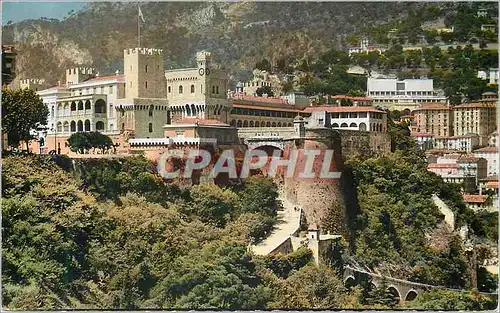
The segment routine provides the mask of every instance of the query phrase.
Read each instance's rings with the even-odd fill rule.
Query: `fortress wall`
[[[342,153],[345,159],[358,154],[364,155],[385,154],[390,152],[391,146],[390,137],[388,133],[376,132],[370,132],[350,130],[338,130],[341,136]]]
[[[331,178],[321,178],[319,174],[323,165],[323,158],[324,154],[316,157],[312,167],[315,174],[315,178],[301,178],[297,175],[302,172],[307,161],[307,157],[303,154],[304,150],[314,149],[325,150],[334,150],[334,155],[329,166],[330,172],[341,172],[343,168],[340,137],[338,132],[328,129],[307,129],[305,135],[304,139],[288,141],[285,146],[284,157],[289,157],[291,150],[296,149],[300,150],[294,177],[285,177],[284,182],[284,190],[290,201],[294,202],[303,209],[309,227],[318,227],[325,232],[329,231],[334,234],[347,235],[345,207],[341,187],[341,179]]]

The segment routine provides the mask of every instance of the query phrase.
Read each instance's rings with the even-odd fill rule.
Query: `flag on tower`
[[[142,12],[139,6],[138,7],[138,14],[143,23],[145,22]]]

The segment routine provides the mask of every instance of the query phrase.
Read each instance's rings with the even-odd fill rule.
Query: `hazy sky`
[[[74,10],[76,11],[85,6],[86,2],[63,1],[55,2],[51,2],[33,1],[29,2],[25,1],[18,1],[8,0],[6,1],[2,1],[2,25],[6,25],[9,20],[15,22],[30,19],[37,19],[43,17],[61,19],[66,16],[69,11]]]

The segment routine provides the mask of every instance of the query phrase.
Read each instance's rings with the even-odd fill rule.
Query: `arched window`
[[[366,124],[362,122],[362,123],[359,124],[359,130],[362,131],[366,131],[367,129],[367,128]]]
[[[231,120],[230,125],[234,127],[235,125],[236,127],[236,120],[232,119],[234,120]]]
[[[76,104],[77,103],[73,102],[71,104],[71,111],[76,111]]]
[[[86,100],[85,103],[85,110],[87,110],[91,109],[91,105],[90,100]]]
[[[179,94],[182,94],[183,92],[183,87],[181,84],[179,87]]]
[[[347,128],[348,127],[347,123],[342,123],[340,127],[343,128]]]
[[[152,117],[153,116],[153,112],[154,106],[151,105],[149,108],[149,117]]]
[[[276,127],[276,122],[272,122],[272,127]]]
[[[240,128],[242,127],[242,122],[243,121],[239,120],[237,122],[237,127]]]
[[[190,90],[191,88],[191,93],[195,93],[195,86],[193,85],[191,85]]]
[[[281,122],[278,122],[277,125],[277,127],[281,127]]]
[[[149,123],[149,132],[152,133],[153,131],[153,124],[151,123]]]
[[[74,121],[73,120],[70,124],[70,131],[72,132],[76,132],[76,122]]]
[[[219,94],[219,86],[216,86],[216,94]]]
[[[243,127],[246,128],[244,127],[248,127],[248,121],[245,120],[243,123]]]
[[[254,121],[250,121],[249,123],[249,127],[254,127]]]
[[[171,86],[168,86],[167,90],[168,88],[168,93],[171,93]]]
[[[84,106],[83,108],[83,103],[84,102],[80,101],[78,103],[78,110],[83,110]]]
[[[351,123],[349,127],[353,128],[357,127],[357,124],[355,123]]]
[[[339,128],[339,125],[337,123],[333,123],[332,126],[334,128]]]
[[[212,94],[215,94],[215,86],[212,86]]]
[[[271,123],[269,122],[267,122],[266,125],[266,127],[271,127]]]
[[[68,122],[66,122],[68,121],[64,122],[63,128],[63,132],[67,133],[68,132],[70,131],[70,126]]]
[[[57,132],[62,132],[63,131],[63,127],[61,122],[58,122],[57,125]]]
[[[85,120],[84,125],[84,130],[86,131],[90,131],[90,120],[86,119],[88,120]]]
[[[106,113],[106,102],[104,100],[100,99],[98,99],[95,104],[95,113]]]
[[[96,130],[100,131],[103,130],[104,130],[104,123],[102,121],[98,121],[96,124]]]
[[[80,120],[79,122],[78,120],[77,127],[78,131],[80,132],[84,130],[83,126],[83,122]]]

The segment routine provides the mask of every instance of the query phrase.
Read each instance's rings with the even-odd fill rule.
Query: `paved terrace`
[[[272,252],[290,237],[300,229],[300,219],[301,211],[293,209],[296,207],[291,202],[287,201],[282,191],[280,191],[279,200],[281,200],[283,205],[283,210],[278,212],[278,219],[279,221],[270,235],[262,242],[256,245],[251,246],[251,250],[257,255],[267,255]]]

